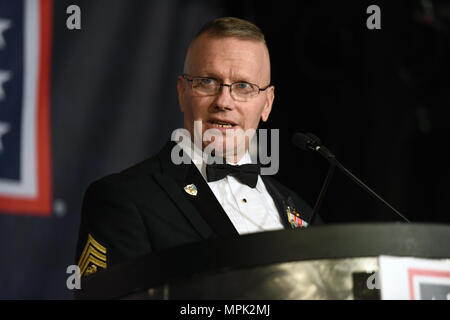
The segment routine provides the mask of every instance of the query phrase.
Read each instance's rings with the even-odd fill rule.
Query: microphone
[[[314,218],[320,207],[332,176],[335,167],[337,167],[357,184],[376,199],[380,201],[388,207],[404,220],[409,223],[410,221],[402,214],[390,204],[360,180],[340,163],[332,152],[323,145],[318,137],[311,133],[307,133],[305,134],[297,132],[292,136],[292,143],[296,146],[303,150],[309,150],[316,151],[329,161],[330,165],[328,173],[325,181],[315,205],[313,211],[310,221],[312,223]]]

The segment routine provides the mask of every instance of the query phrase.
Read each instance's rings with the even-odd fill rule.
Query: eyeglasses
[[[192,84],[192,90],[198,94],[204,96],[213,96],[218,94],[220,90],[223,86],[229,87],[230,94],[235,100],[240,101],[247,101],[255,97],[262,91],[264,91],[271,86],[271,84],[261,89],[258,85],[245,82],[236,82],[229,84],[220,83],[219,80],[213,78],[201,77],[188,78],[188,75],[182,75],[184,79]]]

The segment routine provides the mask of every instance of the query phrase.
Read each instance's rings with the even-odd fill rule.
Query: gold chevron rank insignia
[[[88,239],[80,258],[78,262],[78,265],[80,269],[80,276],[86,276],[95,273],[100,268],[107,269],[107,259],[106,255],[107,251],[106,248],[99,243],[88,233]]]

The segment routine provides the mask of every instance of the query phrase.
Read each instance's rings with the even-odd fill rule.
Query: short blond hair
[[[261,42],[266,44],[264,35],[259,27],[249,21],[233,17],[220,17],[222,18],[217,18],[205,24],[195,36],[193,40],[194,40],[204,34],[207,34],[211,36],[220,38],[225,37],[233,37],[245,40],[251,40]]]

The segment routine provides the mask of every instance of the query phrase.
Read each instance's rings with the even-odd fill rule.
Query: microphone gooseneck
[[[335,167],[337,167],[358,185],[375,198],[387,206],[405,221],[409,223],[410,221],[401,213],[358,178],[341,164],[331,152],[329,149],[322,145],[320,139],[311,133],[302,134],[304,133],[295,133],[292,138],[293,144],[303,150],[312,150],[317,152],[330,162],[330,167],[326,178],[313,210],[312,216],[310,221],[312,222],[320,207],[332,176]]]

